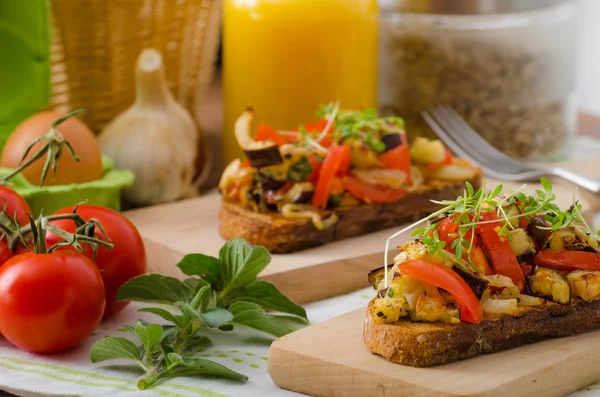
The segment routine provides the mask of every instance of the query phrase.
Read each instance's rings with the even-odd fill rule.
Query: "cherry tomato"
[[[49,254],[36,254],[31,252],[15,256],[0,267],[0,331],[5,338],[20,349],[36,353],[53,353],[65,351],[79,344],[92,333],[101,320],[105,304],[105,296],[102,278],[98,269],[89,258],[74,252],[57,252]]]
[[[110,250],[104,247],[99,247],[95,262],[101,272],[106,292],[106,307],[104,317],[109,317],[122,310],[129,302],[116,302],[116,294],[120,286],[129,280],[146,272],[146,256],[142,238],[133,224],[121,214],[110,209],[98,206],[85,204],[78,207],[77,213],[86,220],[95,219],[99,221],[114,247]],[[70,233],[75,232],[75,225],[70,219],[51,222],[56,226]],[[58,236],[48,232],[46,240],[49,247],[61,240]],[[55,214],[64,214],[73,212],[73,207],[58,210]],[[86,245],[83,253],[92,258],[92,248]],[[105,236],[96,228],[95,237],[106,241]],[[63,247],[67,250],[76,250],[72,247]]]
[[[483,310],[479,301],[470,287],[457,273],[443,265],[438,263],[421,260],[410,260],[400,264],[400,270],[405,274],[445,290],[455,298],[456,302],[460,309],[461,320],[467,322],[477,324],[483,320]]]
[[[396,201],[405,196],[405,191],[402,189],[395,189],[366,184],[353,177],[347,176],[342,181],[345,189],[353,196],[367,203],[387,203]]]
[[[6,243],[2,241],[0,241],[0,266],[1,266],[15,255],[12,250],[8,247]]]
[[[330,149],[328,155],[327,155],[319,172],[319,177],[316,186],[312,201],[312,205],[318,209],[325,209],[328,201],[332,182],[334,178],[342,167],[350,167],[350,149],[345,146],[335,146]]]
[[[16,191],[11,188],[7,186],[0,186],[0,208],[6,205],[6,210],[8,214],[12,217],[16,216],[18,222],[22,225],[29,223],[29,219],[26,214],[31,214],[31,210],[28,204],[23,197],[19,195]]]
[[[534,259],[534,263],[538,265],[555,269],[566,270],[575,270],[579,269],[584,270],[600,271],[600,254],[594,252],[578,251],[571,251],[567,250],[557,252],[549,250],[542,250]]]
[[[403,171],[406,175],[406,182],[410,187],[411,181],[411,161],[410,157],[409,148],[407,144],[403,144],[398,146],[395,148],[384,153],[379,156],[379,159],[384,165],[387,169],[395,169]]]

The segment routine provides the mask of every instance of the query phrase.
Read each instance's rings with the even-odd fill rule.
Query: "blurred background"
[[[293,128],[303,121],[310,120],[319,104],[339,100],[344,108],[378,108],[381,114],[404,117],[409,137],[433,134],[420,118],[420,110],[436,104],[451,105],[485,138],[512,157],[539,163],[596,157],[600,135],[600,45],[600,2],[595,0],[378,0],[31,0],[26,3],[0,0],[0,52],[4,58],[0,70],[0,146],[25,119],[44,109],[66,112],[85,107],[82,119],[98,137],[105,156],[111,158],[115,167],[132,170],[137,186],[147,179],[141,170],[149,168],[147,161],[170,153],[179,161],[165,160],[186,177],[180,185],[169,188],[177,194],[158,194],[156,200],[132,195],[133,205],[145,205],[189,197],[216,186],[224,164],[240,154],[233,135],[233,123],[246,106],[253,106],[259,119],[281,129]],[[142,147],[138,158],[121,149],[133,144]],[[147,133],[145,144],[122,138]],[[154,161],[152,167],[167,167]]]

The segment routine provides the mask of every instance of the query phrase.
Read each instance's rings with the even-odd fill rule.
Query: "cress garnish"
[[[551,182],[543,176],[540,181],[543,189],[536,189],[533,195],[526,195],[521,191],[526,185],[509,194],[503,195],[503,185],[499,185],[491,191],[486,191],[485,183],[476,191],[468,181],[461,196],[454,200],[431,201],[444,207],[426,217],[395,233],[387,239],[384,254],[385,284],[386,288],[388,284],[387,270],[389,246],[392,239],[410,230],[424,222],[429,221],[429,225],[415,229],[412,233],[413,236],[420,236],[419,239],[426,247],[429,254],[436,254],[445,259],[451,261],[465,271],[470,272],[477,272],[478,268],[472,261],[471,256],[476,228],[482,224],[503,222],[497,231],[500,236],[510,237],[509,231],[516,228],[511,221],[516,219],[529,223],[531,216],[542,215],[552,226],[535,226],[541,229],[554,231],[572,226],[589,236],[595,238],[600,236],[600,232],[594,233],[581,214],[582,205],[574,197],[573,204],[566,210],[561,210],[555,203],[556,197],[553,192]],[[449,247],[456,252],[454,254],[446,249],[446,242],[441,240],[437,231],[439,218],[452,216],[458,228],[458,236]],[[517,204],[520,213],[515,215],[508,215],[504,210],[504,205]],[[499,220],[483,220],[485,212],[495,212]],[[465,252],[467,259],[462,258]]]

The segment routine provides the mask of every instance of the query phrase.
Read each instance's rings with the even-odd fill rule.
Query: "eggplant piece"
[[[401,146],[404,142],[404,134],[398,133],[392,133],[388,134],[383,134],[381,137],[381,141],[385,144],[385,148],[384,152],[386,152],[394,149],[399,146]]]
[[[469,286],[474,292],[478,299],[480,299],[485,291],[488,287],[489,283],[488,281],[476,276],[475,274],[469,273],[455,266],[453,269]]]
[[[537,215],[532,217],[531,221],[527,228],[528,233],[539,246],[540,248],[544,248],[552,233],[550,230],[544,229],[540,229],[540,227],[546,228],[550,226],[545,219],[543,215]]]
[[[577,237],[573,228],[569,227],[564,228],[553,231],[548,241],[549,247],[551,251],[557,252],[565,250],[570,246],[575,245],[578,241]]]
[[[504,204],[503,209],[507,216],[508,217],[516,217],[514,218],[509,220],[509,222],[512,226],[515,229],[520,227],[520,218],[515,218],[521,213],[517,203],[511,203],[513,204],[505,205]]]
[[[527,257],[535,254],[536,250],[535,245],[533,240],[527,233],[524,229],[518,228],[510,231],[509,232],[510,235],[508,240],[512,250],[517,257]]]
[[[569,304],[571,299],[571,295],[569,283],[567,281],[560,273],[555,270],[538,266],[535,271],[534,275],[528,277],[528,285],[532,295],[549,299],[560,304]]]
[[[384,278],[385,274],[385,267],[380,267],[370,271],[368,275],[368,279],[369,283],[373,286],[373,288],[377,289],[379,285]],[[392,264],[387,268],[391,268]]]
[[[264,167],[282,164],[283,160],[278,145],[270,143],[256,142],[255,145],[244,149],[244,152],[248,159],[251,166],[258,169]]]
[[[263,190],[266,191],[272,190],[272,191],[281,189],[287,182],[285,180],[281,181],[270,177],[264,173],[258,172],[258,181]]]
[[[303,183],[295,183],[293,187],[286,193],[286,197],[290,202],[295,203],[301,204],[308,203],[311,199],[314,193],[314,185],[308,181]]]

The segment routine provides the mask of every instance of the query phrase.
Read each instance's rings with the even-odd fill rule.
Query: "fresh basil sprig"
[[[137,384],[140,389],[149,388],[159,380],[171,377],[204,374],[246,381],[247,377],[210,360],[194,357],[192,352],[202,345],[211,344],[210,339],[200,333],[208,329],[233,330],[235,325],[242,325],[280,337],[295,330],[285,320],[292,318],[307,323],[306,311],[285,296],[271,283],[255,279],[270,261],[271,257],[265,248],[252,246],[243,239],[233,239],[222,247],[217,258],[200,254],[187,254],[177,265],[183,273],[191,277],[182,280],[157,274],[144,275],[134,278],[122,286],[117,293],[117,300],[157,303],[170,306],[172,310],[156,307],[148,307],[139,310],[157,315],[167,321],[170,325],[145,324],[141,321],[134,327],[124,325],[123,330],[130,331],[139,341],[139,346],[128,339],[120,337],[107,337],[97,342],[91,349],[90,356],[93,363],[116,358],[132,360],[147,373]],[[276,311],[283,315],[268,314],[267,311]]]

